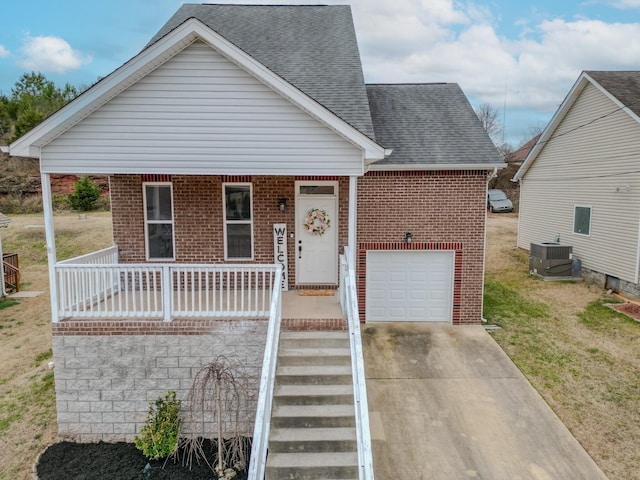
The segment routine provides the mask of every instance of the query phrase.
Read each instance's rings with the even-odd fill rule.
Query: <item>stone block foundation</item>
[[[242,411],[241,435],[252,436],[268,322],[264,319],[254,320],[236,320],[176,320],[172,322],[152,321],[64,321],[53,325],[53,351],[55,362],[55,382],[59,435],[62,439],[83,442],[106,441],[132,441],[145,423],[150,403],[172,390],[176,391],[179,399],[185,399],[200,368],[223,354],[231,363],[241,365],[250,382],[249,400]],[[206,432],[193,432],[207,437]]]

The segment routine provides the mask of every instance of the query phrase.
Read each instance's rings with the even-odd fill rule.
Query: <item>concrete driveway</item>
[[[453,480],[473,478],[491,480],[601,480],[607,478],[530,384],[485,330],[480,326],[455,326],[419,323],[364,324],[362,329],[373,449],[375,479],[440,479]]]

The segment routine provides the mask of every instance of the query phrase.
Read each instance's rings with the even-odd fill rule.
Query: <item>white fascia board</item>
[[[9,146],[7,145],[0,145],[0,152],[5,153],[9,153]]]
[[[379,160],[384,158],[385,152],[383,147],[338,117],[314,100],[254,59],[249,55],[196,19],[190,18],[165,36],[120,67],[11,145],[10,153],[15,156],[33,156],[40,153],[29,148],[34,146],[41,147],[110,100],[190,44],[199,39],[206,43],[228,59],[233,62],[325,125],[354,145],[363,150],[365,160]]]
[[[542,133],[535,145],[531,150],[524,161],[511,180],[513,182],[517,182],[522,179],[532,164],[535,160],[545,144],[549,141],[556,129],[566,115],[568,111],[573,105],[588,82],[592,80],[583,71],[580,76],[571,89],[554,115]]]
[[[450,170],[486,170],[501,169],[506,167],[507,163],[498,163],[494,164],[372,164],[368,166],[367,171],[427,171]]]

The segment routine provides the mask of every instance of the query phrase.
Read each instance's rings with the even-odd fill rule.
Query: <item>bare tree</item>
[[[241,415],[247,408],[249,379],[241,366],[232,363],[222,355],[200,369],[196,375],[185,403],[186,411],[184,422],[188,434],[181,439],[181,447],[186,452],[182,462],[190,467],[195,459],[198,463],[204,460],[216,473],[218,478],[229,479],[235,477],[235,471],[245,470],[250,456],[250,445],[248,439],[240,434]],[[204,433],[207,437],[214,438],[217,445],[215,453],[215,465],[211,465],[203,448],[202,438],[198,438],[196,432]],[[207,433],[208,427],[214,430]]]
[[[480,120],[483,127],[494,144],[494,145],[499,146],[503,141],[502,137],[503,127],[499,119],[500,111],[489,104],[484,103],[478,106],[475,110],[476,114]]]

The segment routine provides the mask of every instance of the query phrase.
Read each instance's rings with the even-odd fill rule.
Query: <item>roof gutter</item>
[[[492,170],[496,171],[506,167],[506,163],[486,164],[385,164],[373,163],[367,167],[366,171],[414,171],[418,170],[425,171],[456,170]]]
[[[7,145],[0,145],[0,152],[9,154],[9,146]]]

